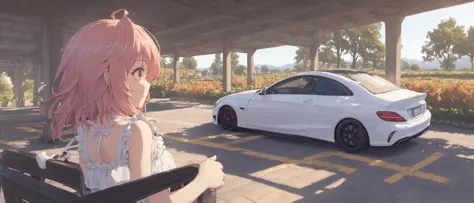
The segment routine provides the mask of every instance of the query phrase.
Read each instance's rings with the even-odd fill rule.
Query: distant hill
[[[293,63],[289,63],[291,64],[286,64],[279,66],[272,65],[262,64],[258,64],[254,66],[256,67],[260,67],[266,65],[268,68],[273,69],[282,69],[280,70],[288,69],[292,69],[294,65]]]
[[[258,64],[254,66],[257,67],[261,67],[266,65],[268,68],[273,69],[282,69],[280,70],[288,69],[292,69],[294,65],[293,63],[289,63],[291,64],[286,64],[279,66],[264,64]],[[209,68],[200,67],[196,69],[202,70],[207,69]],[[247,64],[242,64],[245,65]]]
[[[402,60],[407,62],[410,64],[417,64],[420,68],[425,69],[432,69],[430,70],[436,69],[440,69],[440,65],[438,61],[426,62],[422,60],[414,59],[403,58]],[[461,59],[457,60],[456,65],[456,69],[471,69],[471,64],[468,57],[462,57]],[[288,69],[292,69],[294,65],[293,63],[289,63],[280,66],[264,64],[258,64],[254,66],[256,67],[260,67],[265,65],[269,67],[271,69],[282,69],[280,70]],[[207,68],[197,68],[201,70],[202,70]]]
[[[426,62],[422,60],[404,58],[404,59],[401,60],[408,62],[410,64],[417,64],[420,68],[427,69],[440,69],[440,65],[438,61],[435,60],[431,62]],[[468,57],[462,57],[462,58],[456,61],[456,69],[469,69],[471,68],[471,64],[470,61]]]

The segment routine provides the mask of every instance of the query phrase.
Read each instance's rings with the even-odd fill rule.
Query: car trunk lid
[[[393,91],[389,92],[375,95],[377,97],[387,102],[387,110],[392,110],[397,112],[404,117],[408,119],[417,117],[421,115],[425,112],[426,108],[426,104],[425,100],[427,95],[424,93],[415,92],[410,90],[404,89],[400,89]]]

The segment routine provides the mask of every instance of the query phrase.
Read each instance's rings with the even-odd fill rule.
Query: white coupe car
[[[430,127],[431,114],[425,101],[426,94],[403,89],[378,76],[362,71],[356,70],[336,69],[338,70],[317,71],[302,73],[285,78],[263,89],[240,92],[220,98],[214,105],[212,117],[214,124],[221,126],[225,129],[233,131],[239,128],[244,128],[289,135],[296,135],[333,142],[348,152],[356,152],[371,146],[387,146],[398,145],[423,134]]]

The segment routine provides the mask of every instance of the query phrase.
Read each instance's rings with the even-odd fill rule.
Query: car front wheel
[[[219,123],[221,126],[223,128],[230,131],[234,131],[238,129],[237,121],[238,123],[237,115],[233,108],[232,108],[229,106],[225,106],[221,108],[218,113],[218,119]]]

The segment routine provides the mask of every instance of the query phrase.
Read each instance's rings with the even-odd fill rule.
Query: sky
[[[463,25],[467,28],[474,25],[474,3],[469,3],[432,11],[406,17],[402,25],[402,34],[401,38],[403,47],[401,51],[402,58],[422,60],[421,48],[425,41],[427,32],[437,27],[438,23],[442,20],[451,17],[456,18],[458,25]],[[297,48],[293,46],[283,46],[257,50],[254,56],[254,64],[264,64],[278,66],[293,63],[294,61],[295,52]],[[214,58],[214,55],[202,55],[200,56],[194,56],[198,63],[198,68],[209,68]],[[239,60],[240,64],[246,64],[246,54],[239,53]],[[385,27],[382,25],[381,35],[382,33],[382,41],[385,41]]]

